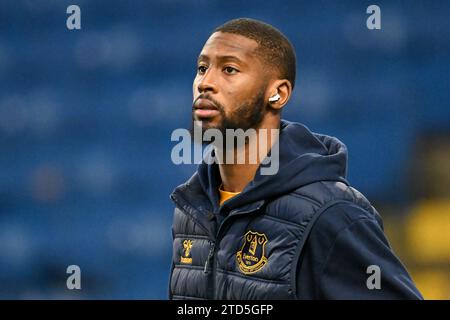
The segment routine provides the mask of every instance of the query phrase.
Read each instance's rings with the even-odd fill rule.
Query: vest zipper
[[[208,268],[210,261],[213,257],[214,256],[215,244],[213,241],[209,241],[210,247],[210,248],[205,264],[204,269],[204,273],[207,274],[208,272]]]
[[[214,257],[216,249],[216,245],[224,225],[225,225],[225,222],[231,218],[229,214],[222,222],[219,226],[216,236],[215,241],[209,241],[210,247],[209,253],[205,263],[204,269],[204,273],[208,275],[208,268],[211,262],[212,263],[211,268],[211,275],[208,276],[209,280],[207,282],[212,281],[212,285],[208,284],[208,291],[211,290],[209,295],[212,299],[216,299],[215,285],[215,268]],[[189,216],[195,221],[197,222],[199,226],[203,229],[210,234],[209,230],[208,230],[200,223],[198,223],[197,219],[187,212],[182,205],[180,205],[176,199],[172,197],[172,198],[180,210]],[[245,214],[259,210],[263,204],[262,204],[250,210],[240,212],[234,216]]]
[[[215,275],[216,271],[214,259],[215,251],[216,247],[214,242],[211,243],[211,248],[208,256],[207,261],[205,264],[205,269],[206,271],[206,266],[210,263],[208,262],[211,258],[212,262],[212,276],[211,274],[212,282],[212,297],[213,301],[218,299],[215,291],[215,280],[216,282]],[[225,224],[231,217],[252,212],[258,211],[262,206],[262,204],[254,208],[246,211],[240,212],[238,214],[231,216],[228,214],[219,226],[216,236],[216,243],[220,240],[221,232],[222,231]]]

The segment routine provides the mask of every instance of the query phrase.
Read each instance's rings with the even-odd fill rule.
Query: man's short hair
[[[230,33],[240,35],[255,40],[259,45],[257,50],[264,62],[278,71],[278,75],[281,79],[285,79],[289,80],[293,89],[295,85],[296,69],[296,58],[293,46],[287,38],[276,28],[266,23],[254,19],[246,18],[239,18],[231,20],[216,28],[213,33],[218,32]]]

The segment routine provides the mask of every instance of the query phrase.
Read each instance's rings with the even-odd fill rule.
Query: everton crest
[[[266,235],[257,232],[249,231],[243,236],[245,241],[241,250],[237,252],[236,256],[239,268],[244,274],[250,274],[258,272],[267,262],[267,258],[265,255],[265,246],[268,240]]]

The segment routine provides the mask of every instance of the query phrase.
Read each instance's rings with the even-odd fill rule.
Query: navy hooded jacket
[[[281,121],[279,144],[279,172],[274,175],[261,175],[259,168],[254,178],[240,194],[219,205],[218,189],[221,182],[218,166],[202,163],[190,180],[175,189],[171,196],[176,206],[172,228],[173,242],[173,255],[169,286],[169,296],[173,299],[422,299],[421,295],[402,264],[391,249],[384,233],[380,216],[363,195],[349,185],[346,179],[347,163],[347,148],[336,138],[313,133],[301,124]]]

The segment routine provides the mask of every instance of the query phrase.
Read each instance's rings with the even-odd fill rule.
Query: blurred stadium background
[[[349,147],[349,180],[370,199],[382,215],[390,241],[427,299],[450,299],[450,95],[449,91],[450,57],[450,1],[218,1],[196,0],[120,1],[11,1],[0,1],[0,299],[166,299],[171,250],[170,228],[173,208],[168,196],[173,188],[192,175],[195,166],[175,166],[170,162],[171,136],[173,129],[190,126],[191,89],[197,55],[214,27],[232,18],[244,16],[263,20],[276,26],[290,38],[296,48],[298,60],[298,78],[295,93],[285,112],[284,118],[304,123],[314,131],[337,136]],[[82,290],[66,290],[66,267],[72,264],[80,265],[82,275]],[[366,7],[374,3],[381,7],[382,30],[371,31],[366,28]],[[81,7],[81,30],[69,31],[66,27],[66,7],[75,3]]]

